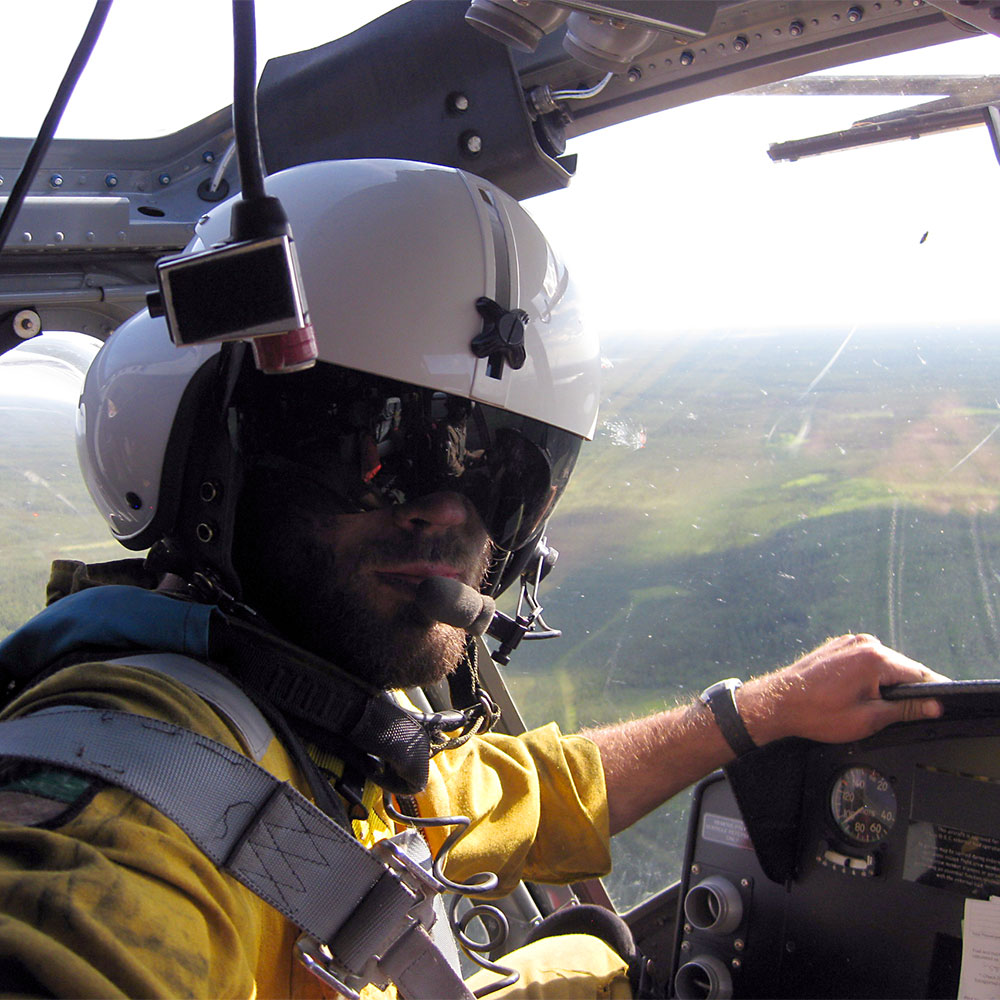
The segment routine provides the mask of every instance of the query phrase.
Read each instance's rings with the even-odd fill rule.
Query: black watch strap
[[[719,730],[738,758],[757,748],[738,711],[735,699],[735,693],[743,684],[738,678],[729,678],[717,682],[708,687],[699,697],[701,702],[707,706],[712,712]]]

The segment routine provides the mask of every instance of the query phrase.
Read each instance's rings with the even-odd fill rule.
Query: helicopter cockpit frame
[[[478,6],[510,32],[507,46],[469,26],[465,3],[404,4],[344,38],[272,60],[262,71],[258,95],[262,150],[270,171],[317,159],[379,155],[467,167],[521,199],[568,186],[577,162],[565,143],[583,134],[668,108],[775,83],[828,67],[997,30],[990,4],[906,2],[840,6],[831,2],[695,2],[498,4],[485,0]],[[38,312],[43,329],[76,329],[101,338],[144,304],[157,258],[183,247],[204,209],[236,190],[231,112],[225,108],[171,135],[149,140],[55,139],[42,163],[6,246],[0,298],[9,347],[12,317],[25,308]],[[567,29],[520,40],[507,21],[524,21],[517,12],[554,8],[579,16],[596,36],[588,65],[559,47]],[[5,196],[15,182],[31,144],[26,139],[0,138],[0,172]],[[956,103],[991,122],[988,99],[971,102],[958,94]],[[628,35],[628,25],[646,41],[627,47],[616,35]],[[920,125],[906,124],[907,135],[919,134]]]

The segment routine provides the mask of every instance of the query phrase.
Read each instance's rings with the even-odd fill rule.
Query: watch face
[[[873,844],[883,840],[888,836],[896,822],[897,802],[890,780],[874,768],[866,766],[852,766],[840,772],[834,782],[830,796],[831,812],[837,828],[845,837],[859,844]]]

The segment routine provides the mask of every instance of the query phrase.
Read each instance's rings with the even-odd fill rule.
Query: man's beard
[[[441,549],[456,546],[441,538],[402,545],[383,543],[366,547],[357,567],[338,567],[331,551],[318,545],[308,550],[316,588],[309,602],[313,607],[310,619],[322,624],[312,639],[312,649],[380,688],[405,688],[437,683],[454,670],[466,655],[467,634],[461,629],[439,622],[431,622],[413,602],[402,603],[392,615],[377,611],[370,574],[357,573],[358,569],[378,566],[392,561],[459,561]],[[485,574],[485,554],[480,557],[476,581]],[[466,547],[464,561],[469,561]]]
[[[460,629],[439,622],[429,623],[413,604],[404,605],[390,620],[376,613],[364,599],[363,588],[342,589],[331,586],[326,590],[332,613],[327,615],[329,635],[328,657],[378,688],[387,689],[416,687],[440,682],[459,665],[466,654],[467,635]]]
[[[479,552],[472,551],[474,543],[461,531],[426,538],[412,537],[371,541],[346,565],[340,565],[331,547],[318,539],[314,516],[285,506],[280,531],[270,535],[263,546],[251,544],[262,537],[239,546],[238,564],[248,603],[261,613],[289,640],[330,661],[379,689],[405,688],[437,683],[455,669],[466,655],[467,634],[456,627],[428,620],[412,601],[403,601],[392,614],[379,611],[372,574],[360,571],[412,561],[441,562],[465,570],[469,580],[481,581],[489,562],[489,543]]]

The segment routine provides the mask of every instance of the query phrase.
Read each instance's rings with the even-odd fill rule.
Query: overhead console
[[[671,997],[956,997],[958,992],[966,901],[1000,896],[1000,716],[986,717],[954,717],[896,726],[864,742],[837,746],[790,741],[758,751],[703,782],[695,793],[669,981]],[[978,699],[979,710],[994,698]]]

